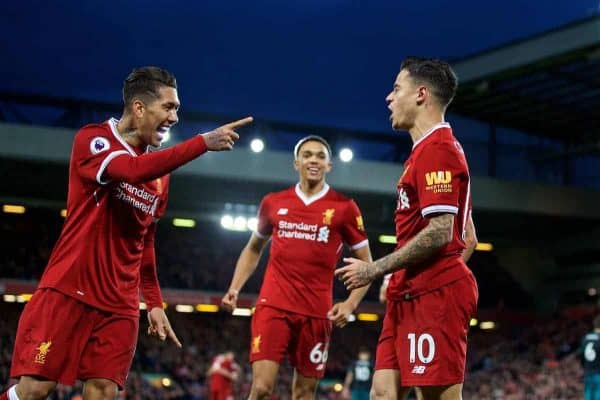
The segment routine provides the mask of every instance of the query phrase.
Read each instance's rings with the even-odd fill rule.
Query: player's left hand
[[[373,269],[369,263],[355,258],[350,257],[342,259],[347,265],[335,271],[335,276],[342,281],[348,290],[353,290],[370,284],[376,277]]]
[[[172,328],[168,319],[163,309],[162,308],[154,307],[147,313],[148,321],[149,321],[148,334],[151,336],[158,337],[161,341],[165,341],[167,337],[174,342],[177,347],[181,348],[182,345]]]
[[[350,314],[354,311],[354,307],[346,301],[344,302],[337,303],[328,311],[327,315],[328,319],[334,323],[336,327],[342,328],[342,327],[346,326],[349,321]]]

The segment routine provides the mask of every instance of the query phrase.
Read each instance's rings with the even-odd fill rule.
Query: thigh
[[[395,310],[395,302],[388,302],[384,318],[382,330],[377,345],[375,363],[375,370],[383,369],[392,370],[399,370],[399,365],[396,355],[395,340],[394,341],[396,327]]]
[[[291,328],[288,322],[287,312],[270,307],[263,306],[257,307],[252,319],[251,330],[251,339],[249,361],[253,362],[261,360],[269,360],[280,364],[286,354],[291,335]]]
[[[326,363],[328,356],[328,351],[332,328],[332,323],[328,320],[295,315],[293,323],[294,329],[294,336],[291,341],[289,351],[290,361],[300,375],[307,378],[315,378],[320,379],[324,376]]]
[[[467,335],[470,319],[476,309],[477,287],[470,275],[441,288],[410,300],[398,302],[400,319],[396,330],[395,345],[401,373],[401,386],[446,386],[462,383],[464,379],[467,345]]]
[[[11,377],[28,376],[38,376],[48,380],[69,385],[75,384],[80,358],[97,315],[94,309],[70,297],[51,289],[41,289],[37,290],[23,311],[18,325],[11,368]]]
[[[403,397],[399,397],[401,388],[400,389],[399,370],[395,369],[379,369],[374,372],[371,391],[371,398],[379,400],[393,400],[400,399]]]
[[[117,315],[108,313],[102,313],[91,334],[82,355],[78,375],[81,380],[86,380],[92,378],[97,378],[109,380],[115,383],[122,389],[125,383],[134,355],[138,336],[139,320],[138,316]]]

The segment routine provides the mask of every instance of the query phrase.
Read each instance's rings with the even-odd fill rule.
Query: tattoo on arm
[[[373,263],[371,268],[365,269],[364,273],[372,277],[379,277],[391,272],[419,264],[427,260],[433,256],[444,246],[451,241],[454,219],[454,215],[450,214],[445,214],[430,218],[429,223],[426,227],[402,247],[389,255],[378,260]]]

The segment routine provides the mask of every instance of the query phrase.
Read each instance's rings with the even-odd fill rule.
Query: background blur
[[[258,203],[264,194],[295,184],[291,150],[296,141],[307,134],[319,134],[330,140],[336,157],[328,183],[356,200],[361,208],[375,257],[392,252],[395,185],[412,145],[407,133],[391,131],[385,102],[403,58],[410,55],[433,56],[449,60],[460,78],[460,89],[446,116],[464,147],[471,168],[474,217],[481,246],[469,264],[478,279],[480,291],[479,315],[472,323],[465,399],[582,399],[582,372],[578,358],[579,341],[596,313],[600,283],[600,112],[600,3],[596,0],[515,1],[489,2],[435,0],[430,2],[307,0],[301,2],[67,1],[28,1],[0,3],[0,173],[4,180],[0,188],[0,294],[0,385],[6,387],[15,331],[20,311],[34,289],[62,225],[67,189],[67,169],[73,135],[80,126],[120,116],[122,79],[136,66],[159,65],[176,74],[182,106],[179,120],[165,146],[249,114],[256,118],[231,154],[208,154],[173,174],[167,217],[159,224],[157,243],[160,276],[168,313],[185,346],[181,352],[168,344],[157,344],[142,335],[124,399],[206,399],[205,373],[213,356],[227,349],[234,349],[245,373],[236,387],[236,398],[245,398],[250,380],[247,358],[250,317],[219,314],[214,308],[229,282],[238,255],[249,236]],[[337,399],[346,368],[362,344],[374,350],[385,307],[377,302],[377,281],[349,327],[334,332],[326,378],[320,388],[319,398]],[[258,271],[245,287],[241,313],[249,314],[263,274],[267,253]],[[289,399],[290,369],[286,367],[279,381],[276,398]],[[61,388],[55,398],[77,398],[80,387]],[[345,298],[344,287],[335,285],[335,298]]]

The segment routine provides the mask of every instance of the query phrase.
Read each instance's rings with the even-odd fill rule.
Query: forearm
[[[476,234],[474,223],[472,217],[469,217],[466,228],[465,241],[466,248],[463,252],[463,259],[465,263],[469,260],[476,248],[478,241]]]
[[[352,290],[348,297],[345,301],[351,304],[353,309],[356,309],[368,291],[371,285],[369,283],[369,285]]]
[[[349,372],[346,376],[344,381],[344,385],[342,386],[348,390],[349,390],[353,380],[353,374]]]
[[[440,251],[446,244],[450,242],[452,233],[453,215],[447,214],[431,219],[426,227],[410,240],[403,246],[392,253],[372,263],[371,270],[372,277],[382,277],[388,273],[418,265],[428,260]]]
[[[104,172],[103,177],[104,181],[123,181],[134,184],[140,182],[144,182],[159,178],[194,159],[206,152],[207,148],[206,144],[201,134],[196,136],[183,142],[169,148],[135,157],[127,155],[120,155],[115,158],[109,163]]]
[[[247,245],[242,251],[236,265],[235,270],[229,289],[238,291],[239,292],[256,269],[260,258],[261,252],[254,249]]]
[[[154,242],[147,242],[145,245],[142,261],[140,268],[140,285],[143,297],[147,305],[147,309],[150,310],[157,307],[162,308],[162,304],[163,302],[157,274],[154,247]]]

